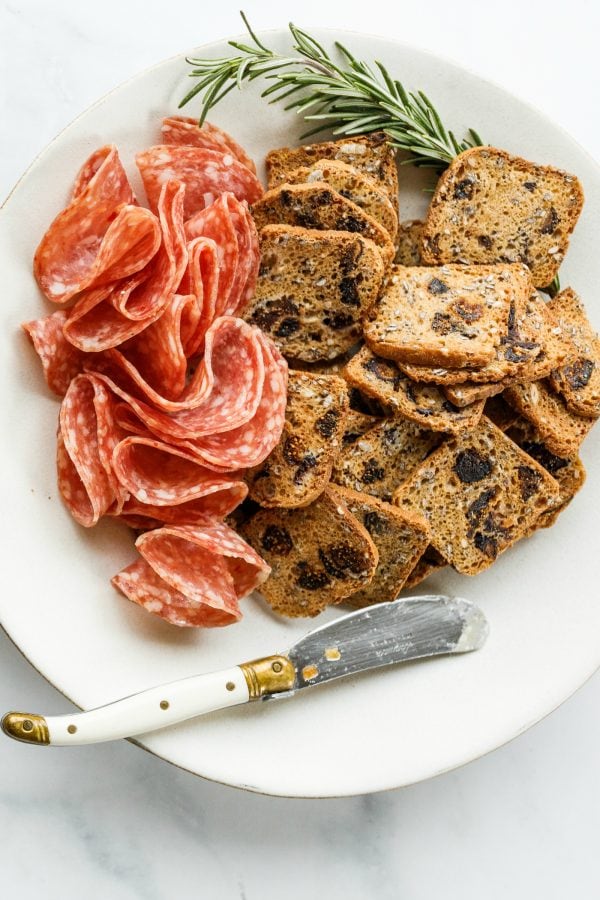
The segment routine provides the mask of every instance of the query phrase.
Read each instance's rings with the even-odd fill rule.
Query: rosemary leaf
[[[460,142],[451,130],[446,128],[435,106],[423,91],[409,92],[400,81],[392,77],[384,65],[377,60],[372,64],[358,59],[341,42],[334,42],[342,62],[337,63],[315,37],[290,22],[289,28],[293,43],[293,53],[282,55],[268,48],[253,31],[243,11],[241,16],[250,38],[248,43],[231,40],[228,44],[241,55],[216,59],[186,58],[192,69],[189,75],[199,80],[180,102],[180,108],[200,94],[202,101],[199,122],[235,87],[241,89],[244,83],[263,78],[269,82],[261,95],[271,104],[295,96],[284,108],[294,110],[308,122],[318,122],[314,128],[302,136],[307,137],[325,130],[348,135],[381,131],[387,134],[392,145],[412,154],[411,164],[443,170],[456,155],[471,147],[484,144],[475,129],[468,129],[466,138]]]

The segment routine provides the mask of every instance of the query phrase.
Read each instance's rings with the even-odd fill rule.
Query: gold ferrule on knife
[[[290,690],[294,687],[296,673],[293,664],[285,655],[275,655],[245,663],[240,665],[248,686],[250,700],[257,700],[264,696]]]
[[[40,715],[17,712],[9,712],[2,719],[0,725],[4,733],[11,738],[24,742],[34,744],[46,745],[50,744],[50,739],[48,727],[45,718]]]

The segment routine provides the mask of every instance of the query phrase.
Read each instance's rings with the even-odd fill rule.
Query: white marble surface
[[[332,900],[398,900],[458,899],[597,898],[600,890],[596,861],[600,823],[600,723],[600,681],[597,676],[556,713],[511,744],[459,771],[401,791],[347,800],[293,801],[256,796],[201,781],[125,743],[73,750],[31,748],[0,739],[0,895],[91,900],[169,900],[184,893],[192,898],[298,899],[326,893]],[[107,90],[149,64],[197,44],[239,31],[236,3],[203,4],[189,0],[78,3],[73,0],[0,0],[0,196],[4,196],[34,155],[81,110]],[[291,15],[301,24],[317,23],[395,36],[456,59],[542,108],[600,160],[597,59],[600,10],[595,0],[573,0],[568,4],[506,0],[500,5],[432,0],[425,4],[396,4],[393,14],[381,0],[364,5],[306,0],[300,7],[248,1],[245,8],[257,28],[282,26]],[[66,712],[70,705],[35,672],[6,637],[0,633],[0,712],[11,707]]]

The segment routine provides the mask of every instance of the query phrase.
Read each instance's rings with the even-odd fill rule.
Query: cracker
[[[280,442],[260,465],[250,470],[246,475],[251,499],[266,507],[284,507],[289,508],[306,506],[322,493],[329,481],[333,463],[340,449],[348,411],[348,395],[345,381],[339,377],[290,371],[289,376],[285,422]]]
[[[348,382],[363,392],[374,397],[397,414],[433,431],[456,433],[475,427],[483,412],[484,401],[480,400],[468,406],[461,408],[454,405],[445,397],[440,388],[433,384],[422,384],[414,382],[401,372],[397,365],[392,361],[377,356],[367,347],[363,347],[344,368],[344,376]]]
[[[396,492],[393,500],[400,508],[421,513],[429,522],[432,531],[431,544],[460,573],[472,575],[488,568],[499,555],[528,532],[530,526],[542,512],[554,506],[559,494],[558,484],[546,470],[524,452],[485,417],[476,430],[447,441],[430,456]]]
[[[578,415],[596,418],[600,417],[600,339],[588,320],[583,304],[573,289],[567,288],[549,302],[548,306],[563,331],[569,336],[576,350],[576,357],[550,375],[550,381],[555,390],[562,394],[569,409]]]
[[[530,268],[535,286],[543,288],[552,282],[566,253],[571,235],[583,206],[583,192],[579,181],[576,177],[554,167],[538,165],[493,147],[477,147],[466,151],[455,158],[439,180],[434,193],[423,230],[423,259],[425,264],[438,265],[443,263],[486,264],[501,262],[523,262]]]
[[[327,488],[311,505],[297,509],[262,509],[240,528],[242,535],[266,561],[271,567],[271,574],[259,589],[275,612],[288,617],[304,617],[316,615],[329,605],[335,605],[370,582],[377,568],[378,552],[368,532],[348,510],[335,493]]]
[[[321,181],[294,185],[286,183],[266,192],[252,207],[252,215],[258,229],[270,224],[283,224],[311,229],[339,231],[359,234],[373,241],[379,248],[386,263],[391,263],[395,252],[395,247],[386,229],[363,209]]]
[[[285,182],[291,184],[297,184],[317,182],[325,182],[337,192],[360,207],[385,229],[394,244],[398,235],[398,218],[396,210],[385,190],[371,177],[362,173],[354,167],[338,160],[321,159],[308,166],[303,166],[286,173]]]
[[[343,447],[333,466],[332,479],[336,484],[377,497],[389,502],[395,491],[440,443],[442,438],[439,434],[421,428],[405,419],[398,417],[385,419],[377,424],[352,443]]]
[[[509,315],[516,303],[524,302],[532,290],[527,270],[521,266],[452,266],[430,268],[394,266],[377,305],[370,313],[364,328],[365,339],[375,353],[400,362],[431,367],[459,368],[485,365],[495,357],[496,349],[508,327]]]
[[[351,594],[346,603],[355,608],[395,600],[428,544],[429,526],[422,517],[402,511],[396,507],[368,495],[337,486],[331,490],[368,531],[378,551],[378,566],[369,585]]]
[[[261,266],[254,296],[244,310],[244,318],[267,333],[286,357],[311,362],[334,359],[352,348],[362,335],[361,317],[378,296],[384,273],[384,265],[377,246],[360,235],[339,232],[310,230],[286,225],[267,225],[260,231]]]

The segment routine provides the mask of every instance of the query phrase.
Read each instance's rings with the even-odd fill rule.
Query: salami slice
[[[157,506],[141,502],[133,497],[128,498],[118,512],[109,512],[135,528],[143,531],[163,525],[196,525],[209,515],[220,519],[231,514],[247,496],[247,487],[244,482],[232,479],[227,488],[223,482],[222,489],[193,500],[172,506]]]
[[[220,278],[216,310],[216,315],[234,315],[243,307],[253,294],[256,283],[260,261],[258,234],[246,202],[241,202],[230,192],[225,192],[213,204],[189,219],[186,223],[186,232],[189,239],[201,235],[212,238],[217,245],[219,256]]]
[[[196,526],[166,527],[146,532],[137,539],[136,546],[144,562],[155,575],[151,576],[146,567],[135,563],[113,579],[113,584],[130,599],[174,624],[189,626],[211,626],[231,623],[241,617],[238,601],[259,585],[269,574],[269,567],[242,538],[221,522],[208,517]]]
[[[207,465],[214,465],[232,471],[256,466],[266,458],[279,441],[284,424],[287,394],[287,364],[273,343],[261,332],[260,339],[262,346],[265,371],[264,384],[260,402],[252,419],[240,426],[225,433],[216,433],[198,440],[194,444],[195,449]]]
[[[57,310],[52,314],[40,319],[24,323],[22,327],[28,336],[42,363],[44,374],[48,387],[56,394],[62,397],[66,392],[72,379],[83,370],[84,362],[86,355],[71,344],[64,336],[63,329],[68,313],[64,310]]]
[[[184,186],[172,180],[163,186],[158,204],[161,240],[159,249],[143,271],[107,287],[94,290],[83,295],[72,309],[64,330],[69,341],[82,350],[96,352],[117,346],[142,331],[158,319],[173,297],[183,277],[187,264],[187,245],[183,225]]]
[[[245,306],[254,295],[260,267],[261,259],[261,255],[259,237],[255,222],[247,205],[244,210],[249,238],[250,252],[252,256],[252,262],[239,309],[240,313],[244,310]]]
[[[233,624],[241,618],[241,611],[229,584],[228,573],[223,571],[222,565],[215,561],[216,572],[207,573],[207,587],[214,595],[225,586],[227,592],[223,597],[223,604],[217,607],[194,601],[165,581],[144,559],[140,559],[123,570],[112,579],[112,585],[128,599],[170,623],[182,627],[222,627]]]
[[[256,283],[260,261],[260,254],[257,230],[246,203],[241,203],[231,194],[223,195],[226,200],[236,233],[238,248],[238,263],[235,277],[223,314],[230,315],[236,315],[245,305],[247,301],[253,294]]]
[[[156,209],[161,187],[166,182],[172,179],[180,181],[186,185],[185,214],[186,219],[210,204],[223,192],[230,191],[240,200],[247,200],[250,204],[259,199],[263,192],[262,186],[254,174],[231,153],[225,153],[200,147],[159,145],[151,148],[137,155],[136,161],[141,174],[150,208]]]
[[[253,161],[244,150],[229,134],[213,124],[206,121],[199,128],[198,119],[176,116],[163,119],[162,132],[164,144],[173,145],[183,145],[203,147],[232,153],[236,158],[252,172],[256,174],[256,167]]]
[[[205,511],[224,516],[230,512],[245,498],[248,489],[244,482],[218,476],[198,463],[197,459],[185,452],[158,440],[137,436],[128,436],[114,448],[112,463],[115,474],[122,486],[136,499],[142,503],[157,507],[176,506],[201,498],[212,498],[216,494],[226,493],[227,497],[216,498],[217,503],[207,502]]]
[[[176,401],[183,394],[186,384],[187,362],[184,340],[188,335],[196,333],[200,315],[196,298],[192,295],[176,295],[159,318],[141,333],[122,346],[123,351],[142,379],[159,395],[168,400]]]
[[[231,430],[250,420],[257,410],[263,390],[264,374],[264,360],[261,331],[234,317],[223,317],[216,320],[206,334],[205,354],[179,400],[171,401],[161,396],[145,381],[136,368],[120,351],[112,349],[88,364],[122,400],[129,404],[138,418],[160,439],[173,442]]]
[[[186,222],[185,229],[188,241],[200,236],[210,238],[215,242],[217,249],[219,272],[218,291],[215,304],[215,318],[222,315],[230,303],[230,296],[236,279],[239,259],[239,252],[237,232],[230,210],[228,201],[229,194],[223,194],[212,204],[195,215]]]
[[[210,237],[197,237],[188,244],[188,265],[178,291],[183,294],[192,294],[196,300],[198,316],[194,329],[182,331],[182,342],[186,357],[193,358],[202,350],[206,332],[216,317],[216,305],[219,288],[220,274],[217,244]]]
[[[113,401],[105,385],[92,375],[84,374],[74,377],[62,402],[59,418],[59,436],[57,456],[58,480],[59,489],[64,501],[74,518],[84,527],[91,527],[115,504],[117,508],[124,500],[126,496],[112,472],[111,463],[114,447],[123,436],[114,418]]]
[[[85,164],[76,181],[74,196],[68,206],[56,217],[37,248],[34,259],[34,273],[40,287],[48,299],[56,303],[64,303],[87,287],[103,284],[128,276],[142,269],[156,253],[160,242],[160,230],[155,216],[149,211],[134,204],[133,194],[115,147],[107,146],[97,151]]]

